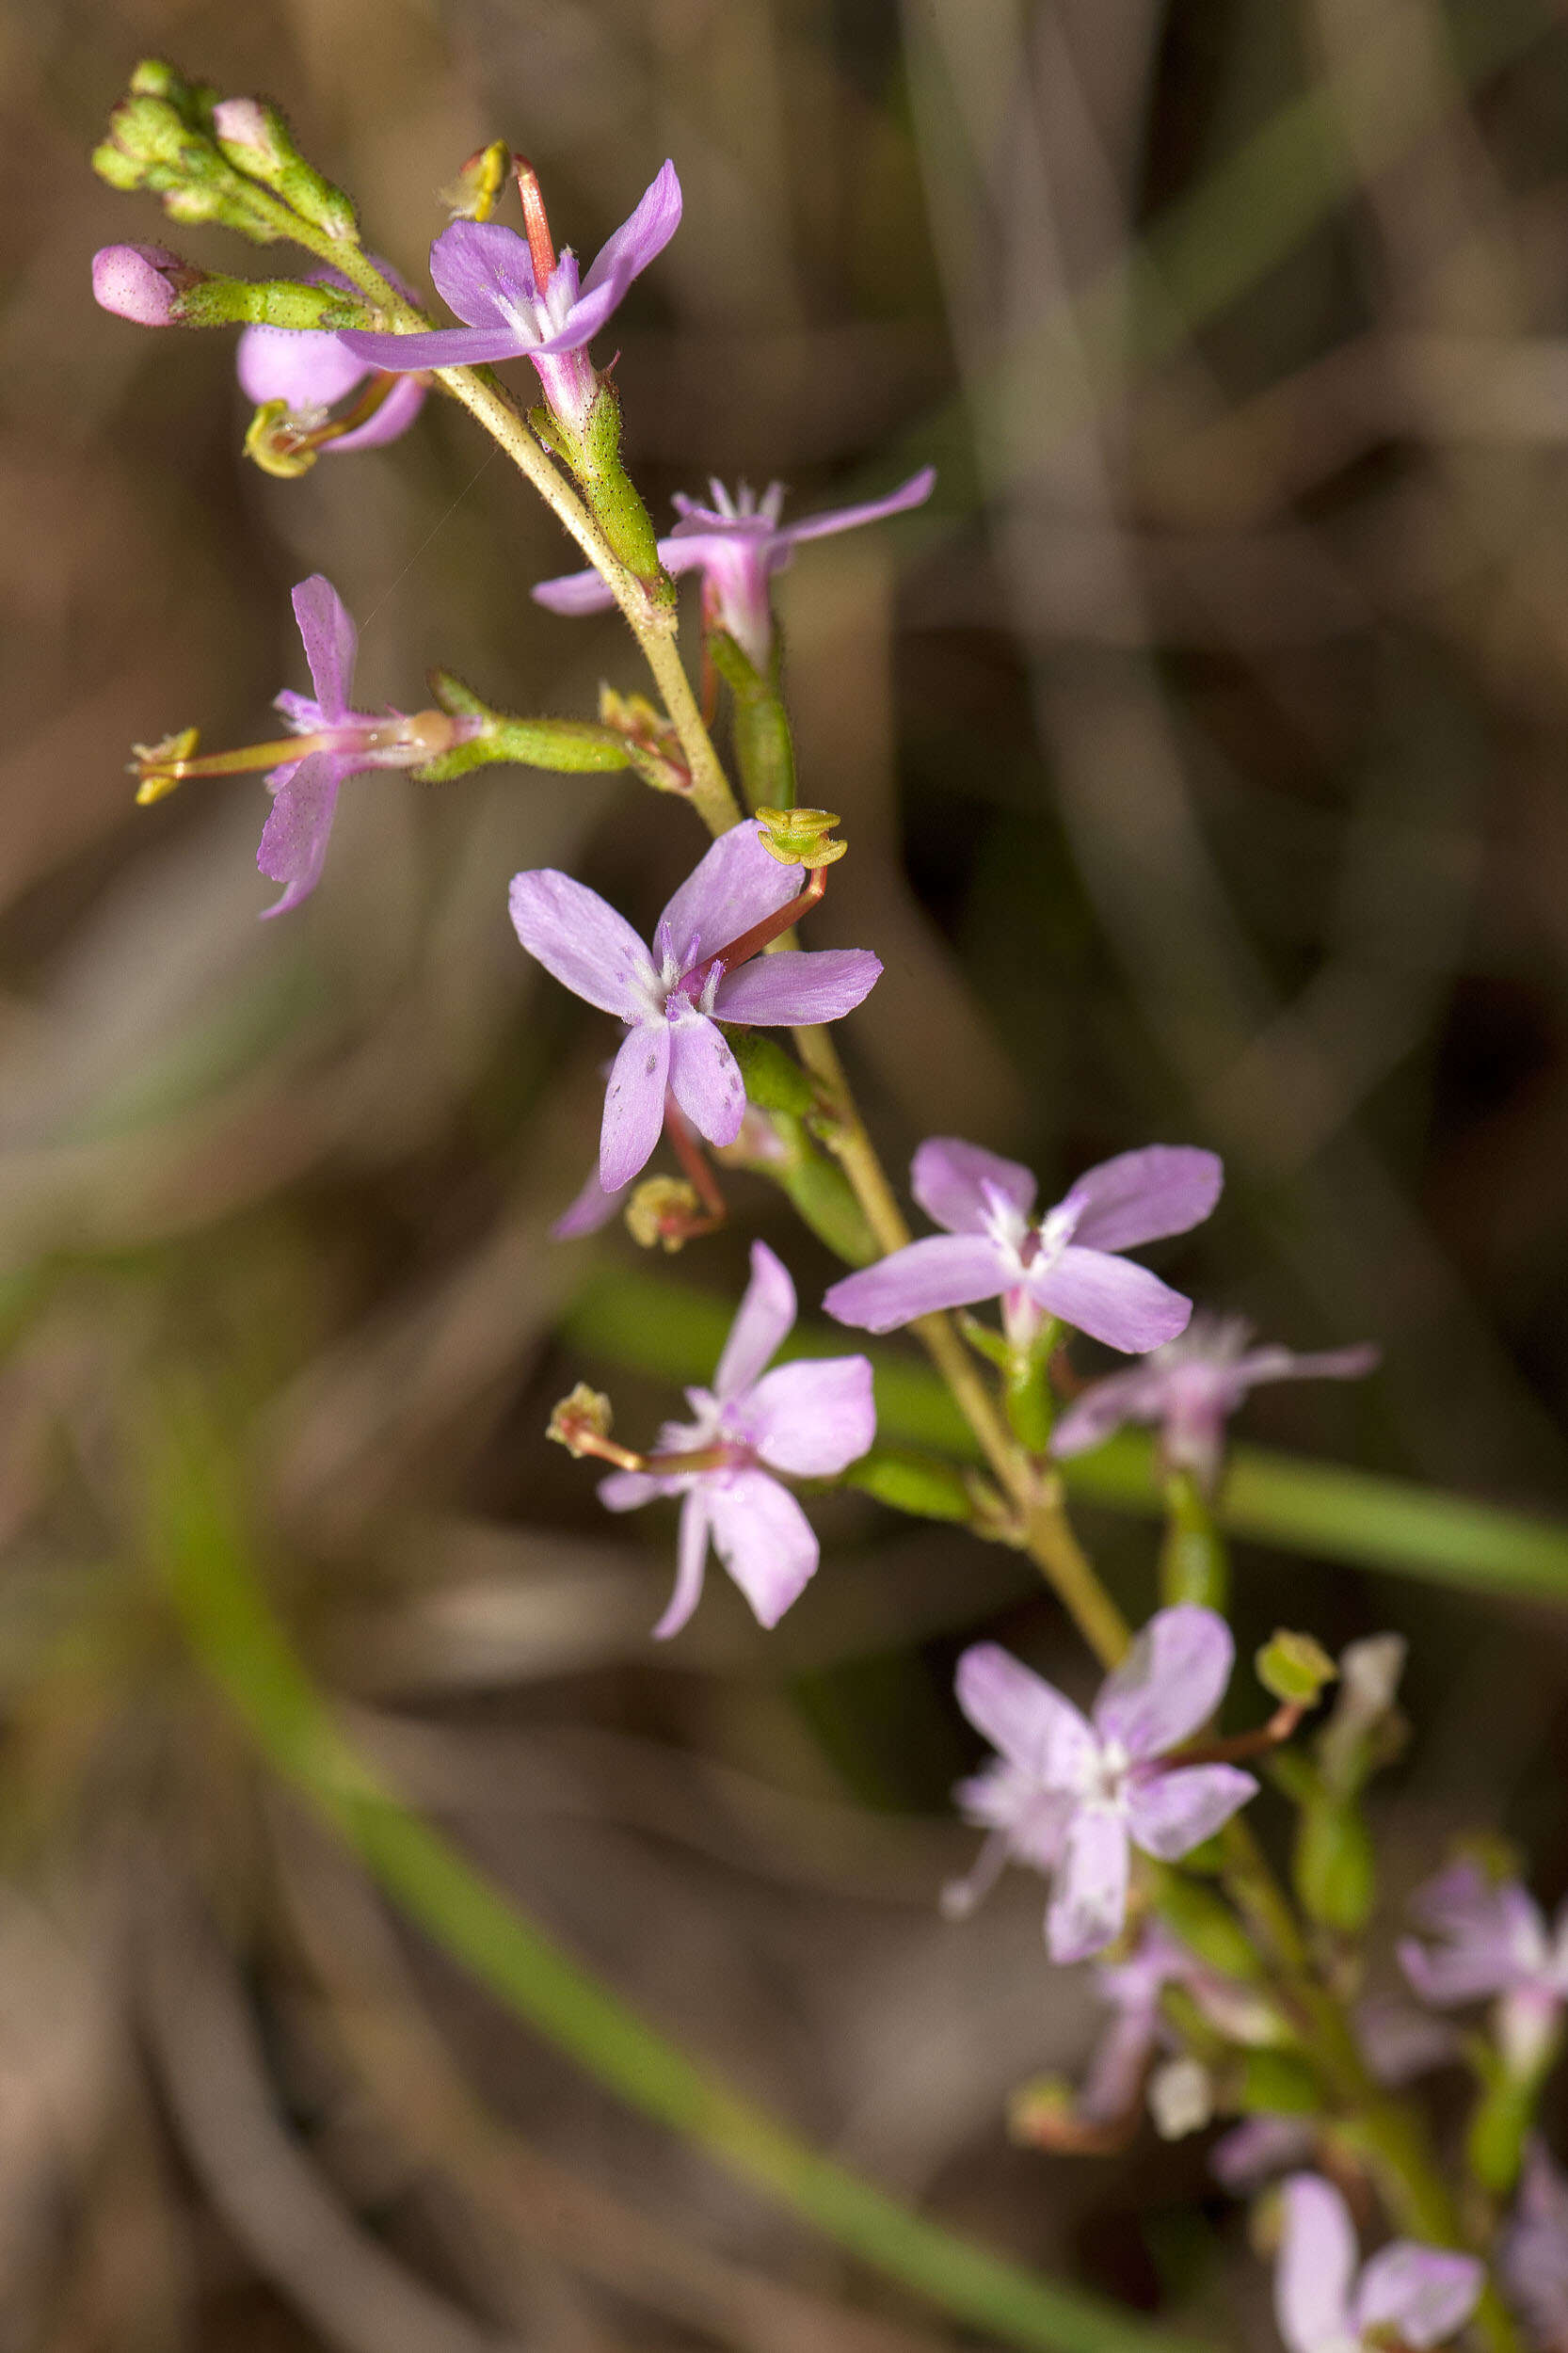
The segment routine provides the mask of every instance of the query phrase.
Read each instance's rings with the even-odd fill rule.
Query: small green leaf
[[[968,1522],[974,1514],[973,1497],[964,1476],[954,1465],[904,1449],[877,1447],[841,1473],[841,1482],[911,1515],[953,1522]]]

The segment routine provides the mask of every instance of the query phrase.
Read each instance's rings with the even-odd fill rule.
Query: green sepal
[[[775,1040],[753,1029],[719,1024],[740,1067],[748,1099],[763,1110],[787,1112],[798,1120],[808,1117],[817,1106],[813,1083],[800,1064]]]
[[[1260,1980],[1266,1972],[1250,1937],[1226,1902],[1204,1885],[1169,1867],[1160,1866],[1156,1883],[1156,1908],[1174,1934],[1201,1960],[1224,1976],[1245,1983]]]
[[[1002,1333],[984,1323],[968,1310],[960,1309],[957,1320],[964,1337],[972,1349],[986,1361],[1003,1372],[1008,1369],[1013,1353],[1012,1345]]]
[[[213,275],[175,297],[174,323],[196,328],[255,323],[287,329],[335,331],[339,328],[363,325],[368,315],[364,306],[340,290],[290,280],[254,281]]]
[[[1010,1347],[1005,1365],[1003,1401],[1010,1429],[1028,1452],[1038,1457],[1047,1453],[1055,1417],[1055,1403],[1048,1379],[1049,1362],[1060,1341],[1062,1325],[1055,1318],[1048,1318],[1027,1347]]]
[[[1179,1467],[1170,1472],[1164,1482],[1165,1524],[1160,1558],[1160,1588],[1164,1607],[1192,1602],[1224,1615],[1228,1606],[1230,1578],[1228,1550],[1199,1483],[1190,1471]]]
[[[1376,1895],[1375,1850],[1363,1812],[1354,1799],[1338,1798],[1321,1786],[1306,1795],[1300,1817],[1291,1867],[1297,1894],[1308,1917],[1320,1926],[1351,1935],[1359,1932],[1371,1913]]]
[[[1238,2073],[1236,2096],[1239,2108],[1249,2114],[1310,2115],[1321,2111],[1321,2092],[1316,2074],[1304,2059],[1276,2049],[1248,2051]]]
[[[558,773],[581,773],[618,769],[631,764],[628,743],[616,730],[592,723],[547,718],[529,719],[494,711],[453,673],[438,669],[428,674],[431,691],[440,708],[452,714],[484,719],[486,731],[413,771],[417,782],[445,782],[487,764],[519,764]]]
[[[618,398],[608,377],[600,377],[584,429],[580,435],[552,411],[547,410],[537,431],[568,463],[614,553],[661,605],[673,609],[676,592],[659,558],[656,532],[646,506],[620,458],[621,418]]]
[[[875,1448],[841,1473],[840,1483],[855,1488],[897,1510],[912,1515],[943,1521],[968,1523],[974,1515],[973,1497],[964,1474],[955,1466],[935,1458],[901,1449]]]
[[[1509,2196],[1518,2177],[1543,2090],[1560,2053],[1562,2038],[1560,2030],[1549,2035],[1531,2064],[1516,2073],[1509,2068],[1500,2053],[1478,2036],[1467,2052],[1481,2087],[1466,2130],[1466,2159],[1472,2174],[1484,2189],[1499,2199]]]
[[[775,679],[762,677],[737,641],[727,631],[712,629],[705,639],[707,651],[732,696],[735,751],[744,795],[751,809],[767,807],[787,810],[796,807],[797,782],[792,735],[787,711]]]

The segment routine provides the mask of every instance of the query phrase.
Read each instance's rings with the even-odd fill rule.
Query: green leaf
[[[907,1450],[878,1447],[861,1458],[840,1475],[840,1481],[911,1515],[967,1523],[974,1514],[973,1498],[962,1475],[950,1464]]]

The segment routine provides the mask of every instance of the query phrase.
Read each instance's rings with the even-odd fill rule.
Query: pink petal
[[[676,1634],[688,1623],[701,1596],[710,1532],[710,1496],[699,1487],[685,1496],[680,1520],[677,1577],[668,1606],[651,1631],[654,1639],[664,1640]]]
[[[292,910],[316,888],[324,866],[340,787],[351,765],[337,754],[315,753],[296,764],[290,780],[276,792],[257,853],[260,872],[286,886],[281,897],[263,912],[264,920]]]
[[[614,1219],[624,1199],[624,1188],[609,1194],[601,1186],[597,1162],[584,1184],[564,1212],[554,1221],[550,1229],[552,1238],[558,1240],[579,1239],[600,1230]]]
[[[536,583],[531,591],[534,600],[548,609],[565,616],[577,616],[609,609],[614,604],[614,593],[597,570],[589,569]]]
[[[1484,2267],[1477,2258],[1401,2239],[1378,2251],[1367,2264],[1352,2304],[1352,2322],[1360,2334],[1385,2328],[1402,2343],[1416,2348],[1433,2347],[1459,2331],[1475,2309],[1484,2282]]]
[[[323,575],[313,574],[294,588],[291,600],[320,706],[328,720],[340,720],[349,709],[357,653],[357,633],[354,623],[330,583]]]
[[[1069,1459],[1098,1446],[1128,1421],[1150,1421],[1161,1418],[1170,1376],[1159,1366],[1145,1364],[1108,1376],[1090,1385],[1061,1416],[1052,1432],[1049,1451],[1058,1458]]]
[[[253,324],[243,330],[235,349],[236,376],[247,397],[257,404],[281,399],[294,410],[331,407],[360,385],[369,372],[368,362],[344,346],[335,333],[314,330],[292,330]]]
[[[638,1509],[670,1492],[668,1482],[663,1478],[643,1472],[617,1470],[608,1474],[599,1481],[597,1491],[600,1501],[608,1510],[618,1513]]]
[[[429,255],[430,275],[440,296],[456,316],[471,328],[510,328],[518,344],[513,311],[527,312],[538,297],[531,253],[526,238],[501,224],[460,220],[453,222],[432,244]]]
[[[669,1026],[668,1084],[681,1112],[708,1143],[724,1147],[736,1140],[745,1112],[744,1083],[732,1051],[714,1023],[700,1014],[687,1012]]]
[[[1258,1785],[1252,1775],[1226,1764],[1185,1767],[1132,1780],[1128,1790],[1128,1825],[1135,1845],[1160,1861],[1176,1861],[1210,1836],[1256,1793]]]
[[[513,876],[508,896],[511,918],[522,946],[558,981],[590,1004],[630,1021],[646,1013],[657,978],[647,948],[625,920],[593,890],[558,870],[535,870]]]
[[[362,424],[324,445],[327,455],[347,455],[369,447],[387,445],[411,426],[424,403],[428,387],[411,377],[405,377],[391,391],[372,416]]]
[[[1375,1344],[1366,1343],[1335,1351],[1301,1353],[1277,1345],[1256,1349],[1241,1356],[1233,1369],[1234,1376],[1244,1389],[1279,1381],[1308,1378],[1356,1379],[1373,1371],[1381,1361],[1382,1352]]]
[[[877,1333],[888,1332],[930,1312],[974,1304],[999,1295],[1009,1285],[1010,1270],[995,1243],[979,1236],[941,1236],[923,1238],[833,1285],[824,1297],[824,1307],[840,1321]]]
[[[748,1601],[760,1624],[770,1629],[799,1595],[819,1563],[818,1541],[798,1501],[784,1488],[761,1470],[734,1471],[707,1494],[714,1546],[728,1572]]]
[[[600,1169],[600,1181],[607,1193],[621,1189],[639,1174],[655,1148],[663,1128],[665,1088],[669,1074],[671,1038],[668,1026],[661,1022],[636,1025],[625,1039],[616,1058],[607,1086],[601,1129]]]
[[[682,195],[673,161],[666,160],[628,219],[611,234],[593,263],[582,286],[584,298],[605,284],[613,288],[616,301],[633,279],[648,266],[673,236],[681,219]]]
[[[802,1477],[833,1477],[867,1451],[874,1438],[876,1420],[871,1364],[862,1356],[793,1362],[764,1375],[752,1391],[741,1417],[747,1437],[760,1458],[776,1469]]]
[[[1192,1304],[1139,1264],[1096,1250],[1069,1244],[1055,1262],[1029,1279],[1026,1287],[1040,1306],[1093,1337],[1128,1353],[1143,1353],[1176,1337],[1186,1327]]]
[[[750,1279],[732,1324],[714,1376],[712,1392],[721,1401],[728,1401],[753,1386],[794,1324],[797,1311],[796,1294],[790,1274],[771,1249],[760,1241],[752,1243]]]
[[[718,1019],[747,1025],[813,1026],[840,1018],[863,1002],[882,972],[882,964],[872,952],[858,950],[785,951],[760,956],[722,978],[715,993],[714,1007]]]
[[[1190,1737],[1214,1714],[1226,1688],[1234,1660],[1234,1641],[1228,1625],[1215,1611],[1187,1602],[1159,1611],[1147,1622],[1116,1669],[1107,1677],[1091,1713],[1101,1740],[1116,1740],[1134,1761],[1155,1756]]]
[[[1208,2154],[1211,2170],[1224,2187],[1238,2197],[1250,2193],[1275,2173],[1299,2165],[1310,2158],[1316,2144],[1316,2134],[1310,2122],[1300,2117],[1263,2115],[1252,2117],[1224,2136]]]
[[[514,328],[462,328],[400,334],[360,329],[341,329],[339,341],[370,366],[392,374],[495,363],[528,353],[534,346]]]
[[[1283,2185],[1284,2230],[1274,2277],[1275,2321],[1290,2353],[1317,2353],[1350,2333],[1349,2299],[1356,2258],[1355,2238],[1344,2200],[1329,2183],[1311,2172],[1292,2175]]]
[[[1046,1918],[1047,1946],[1052,1961],[1062,1965],[1085,1959],[1112,1943],[1125,1925],[1128,1877],[1128,1840],[1121,1816],[1111,1806],[1089,1804],[1078,1807],[1070,1821]]]
[[[936,480],[936,468],[927,466],[906,480],[901,487],[882,498],[840,508],[826,510],[782,527],[778,536],[791,545],[852,529],[921,504],[929,497]]]
[[[760,825],[749,820],[719,836],[664,907],[654,937],[668,936],[674,953],[686,969],[729,943],[790,903],[803,888],[802,870],[778,863],[761,844]]]
[[[955,1684],[956,1699],[968,1721],[998,1751],[1042,1789],[1070,1789],[1078,1786],[1094,1763],[1098,1746],[1083,1716],[1062,1693],[997,1644],[982,1643],[968,1647],[958,1661]]]
[[[936,1137],[920,1144],[911,1165],[911,1189],[916,1201],[933,1222],[954,1233],[978,1233],[984,1230],[992,1210],[983,1188],[988,1186],[1004,1197],[1027,1219],[1036,1198],[1037,1181],[1028,1169],[957,1138]]]
[[[1084,1173],[1064,1198],[1080,1209],[1074,1237],[1083,1247],[1113,1252],[1188,1230],[1210,1215],[1224,1181],[1223,1164],[1215,1154],[1199,1148],[1157,1145],[1122,1154]]]

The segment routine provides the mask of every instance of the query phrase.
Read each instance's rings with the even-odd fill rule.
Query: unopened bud
[[[497,140],[470,155],[454,181],[438,192],[440,201],[455,217],[482,222],[488,220],[511,172],[512,159],[506,143]]]
[[[180,296],[202,282],[207,274],[161,245],[125,245],[108,246],[95,253],[92,263],[92,291],[98,305],[115,315],[147,327],[164,327],[180,323]]]
[[[705,1222],[701,1204],[694,1186],[685,1180],[658,1175],[637,1185],[625,1209],[624,1220],[632,1238],[644,1249],[661,1245],[667,1254],[679,1251],[690,1236],[693,1224]]]
[[[568,1396],[558,1402],[552,1413],[546,1434],[552,1440],[566,1447],[575,1460],[599,1449],[594,1443],[608,1440],[614,1420],[609,1398],[580,1382]]]
[[[224,158],[234,169],[272,190],[305,219],[338,240],[356,238],[357,222],[352,201],[311,165],[299,152],[285,116],[278,108],[252,97],[225,98],[212,109],[213,132]]]
[[[660,790],[688,793],[691,788],[691,777],[675,728],[647,697],[637,694],[622,695],[607,685],[600,685],[599,715],[601,724],[625,739],[629,760],[646,782]]]
[[[272,163],[282,161],[269,129],[268,110],[253,98],[232,98],[220,102],[213,110],[214,130],[222,147],[241,150],[240,155],[230,157],[243,168],[250,168],[255,158]]]
[[[756,813],[761,831],[759,838],[775,859],[783,864],[819,869],[845,856],[848,843],[828,838],[841,820],[835,812],[803,807],[787,810],[760,807]]]
[[[1256,1655],[1256,1669],[1259,1681],[1273,1697],[1290,1705],[1310,1705],[1339,1673],[1333,1660],[1312,1636],[1277,1628],[1272,1638]]]

